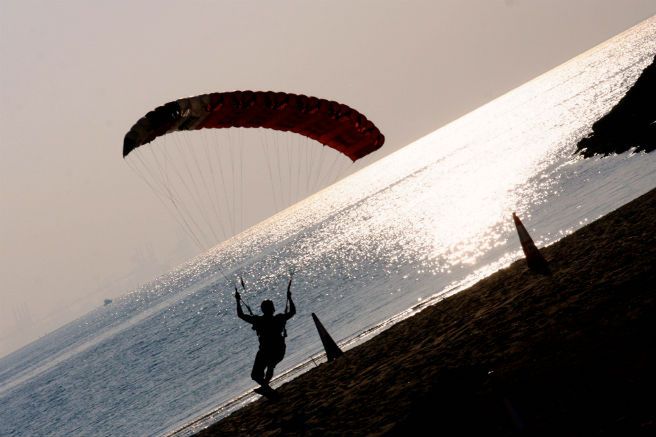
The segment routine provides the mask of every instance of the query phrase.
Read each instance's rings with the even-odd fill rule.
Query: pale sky
[[[387,136],[384,148],[360,165],[368,164],[655,14],[654,0],[594,0],[309,1],[56,1],[0,0],[0,273],[0,356],[101,305],[104,297],[117,297],[195,255],[195,247],[146,186],[129,169],[121,157],[123,135],[140,116],[157,106],[176,98],[211,92],[243,89],[289,91],[337,100],[364,112]]]

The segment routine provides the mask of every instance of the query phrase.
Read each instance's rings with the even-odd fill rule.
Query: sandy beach
[[[283,400],[276,402],[260,399],[196,435],[465,435],[488,434],[500,435],[632,435],[652,432],[656,427],[655,377],[656,353],[656,189],[652,191],[542,250],[553,271],[549,277],[530,272],[523,259],[453,296],[396,325],[367,342],[351,350],[335,362],[323,364],[279,388]]]

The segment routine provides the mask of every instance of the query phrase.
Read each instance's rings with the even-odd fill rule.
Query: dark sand
[[[427,435],[617,435],[652,434],[656,429],[656,225],[656,189],[542,251],[554,272],[550,277],[529,272],[523,259],[457,294],[396,325],[367,342],[351,350],[335,362],[323,364],[279,388],[282,398],[278,403],[259,399],[197,435]]]

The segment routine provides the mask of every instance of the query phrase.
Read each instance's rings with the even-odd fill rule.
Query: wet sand
[[[540,435],[619,435],[652,434],[656,428],[656,233],[656,189],[543,250],[553,272],[549,277],[530,272],[523,259],[457,294],[396,325],[330,363],[323,364],[279,388],[282,399],[276,403],[260,399],[198,434],[202,436],[227,435]]]

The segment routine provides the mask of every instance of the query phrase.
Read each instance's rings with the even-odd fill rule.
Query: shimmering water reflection
[[[521,252],[510,216],[515,210],[540,246],[548,244],[656,186],[656,155],[631,154],[584,161],[572,155],[577,140],[588,132],[592,123],[616,103],[656,53],[656,19],[651,20],[517,89],[234,238],[166,276],[0,361],[0,435],[155,435],[171,431],[233,400],[232,407],[250,399],[240,396],[254,386],[248,376],[257,344],[252,330],[236,318],[231,280],[242,274],[248,289],[242,296],[255,308],[262,298],[270,298],[282,309],[288,270],[295,267],[294,292],[298,313],[288,326],[288,353],[279,370],[307,369],[308,358],[322,351],[309,313],[315,312],[337,340],[349,340],[398,320],[419,309],[416,305],[453,293],[517,258]]]

